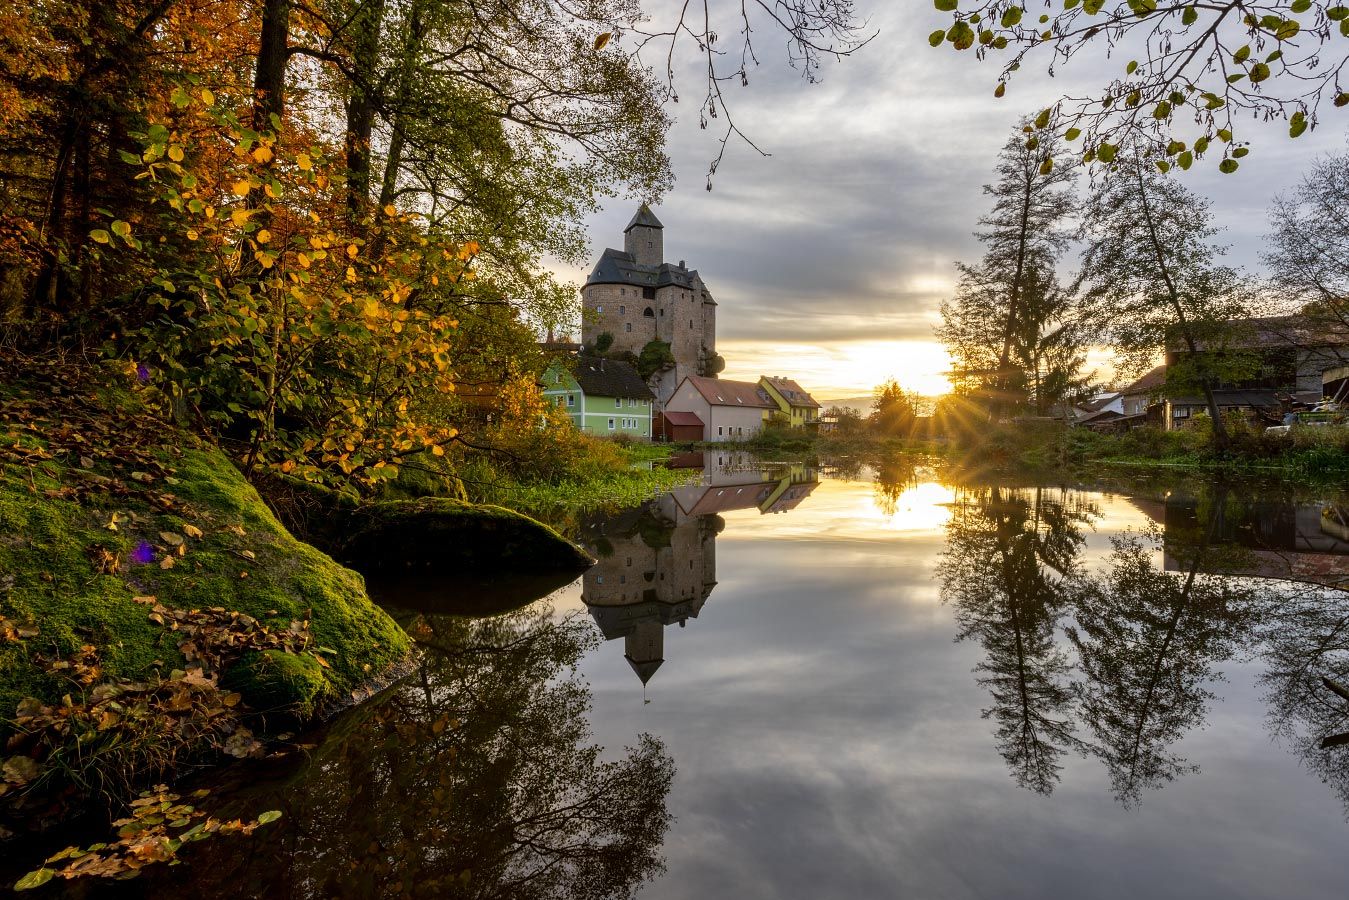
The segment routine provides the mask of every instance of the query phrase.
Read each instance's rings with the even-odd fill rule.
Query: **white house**
[[[665,405],[665,410],[671,412],[693,412],[705,423],[704,441],[724,441],[745,440],[757,434],[779,406],[759,384],[698,376],[686,376]]]

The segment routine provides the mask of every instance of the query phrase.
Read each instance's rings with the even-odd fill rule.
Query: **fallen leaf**
[[[183,545],[185,541],[183,536],[175,532],[161,531],[158,536],[169,546],[176,547]]]
[[[4,780],[10,783],[22,785],[27,783],[38,777],[39,771],[36,761],[30,757],[19,755],[15,755],[6,760],[0,770],[3,775]]]
[[[92,468],[94,464],[94,460],[88,456],[81,456],[79,460],[81,467],[87,469]]]
[[[182,529],[186,535],[193,538],[199,538],[203,537],[203,533],[201,529],[194,525],[190,524],[185,524]]]
[[[171,556],[165,556],[160,562],[159,567],[163,570],[172,569],[176,562],[175,558]]]

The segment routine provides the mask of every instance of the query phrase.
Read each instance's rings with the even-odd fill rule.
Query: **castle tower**
[[[605,249],[582,290],[582,344],[593,348],[607,334],[611,353],[630,353],[638,356],[653,340],[668,344],[674,363],[649,379],[660,410],[685,376],[706,374],[706,361],[715,354],[716,303],[696,270],[689,269],[682,260],[677,265],[663,261],[663,225],[647,204],[642,204],[625,229],[624,250]]]
[[[664,262],[663,251],[663,226],[646,203],[643,203],[625,229],[625,251],[638,265],[658,267]]]

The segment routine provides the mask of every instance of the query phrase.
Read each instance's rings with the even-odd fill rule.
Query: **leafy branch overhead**
[[[1349,58],[1349,6],[1335,0],[1168,2],[1156,0],[1048,0],[1041,4],[1003,0],[934,0],[936,10],[953,14],[952,23],[929,34],[930,44],[974,51],[978,59],[995,58],[1003,65],[993,94],[1003,98],[1016,73],[1031,60],[1046,67],[1050,76],[1079,56],[1092,62],[1107,56],[1115,74],[1093,93],[1065,95],[1035,123],[1041,129],[1052,127],[1088,162],[1111,163],[1121,146],[1135,143],[1165,171],[1173,165],[1187,170],[1197,159],[1213,155],[1221,172],[1234,173],[1250,150],[1239,125],[1240,120],[1283,121],[1293,139],[1316,127],[1327,108],[1349,105],[1345,68]]]

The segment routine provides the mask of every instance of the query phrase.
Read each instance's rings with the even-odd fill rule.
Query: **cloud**
[[[708,164],[717,151],[718,132],[697,127],[697,60],[684,59],[684,103],[671,107],[677,121],[668,146],[678,182],[656,211],[665,224],[666,258],[697,268],[718,301],[718,335],[726,342],[841,344],[857,340],[929,341],[940,301],[950,293],[956,261],[976,259],[981,249],[971,234],[988,205],[981,186],[990,179],[995,158],[1020,116],[1037,112],[1067,91],[1084,92],[1102,85],[1121,59],[1068,66],[1051,79],[1034,59],[1016,76],[1004,100],[992,98],[999,64],[927,45],[928,23],[903,3],[858,4],[880,34],[854,58],[825,65],[820,84],[808,84],[782,59],[780,43],[764,28],[757,33],[761,65],[751,70],[749,87],[727,89],[733,117],[769,157],[733,140],[709,193],[704,188]],[[1343,149],[1343,135],[1324,126],[1292,143],[1283,124],[1248,124],[1256,148],[1233,177],[1221,175],[1209,160],[1182,176],[1191,189],[1210,197],[1233,263],[1260,272],[1268,205],[1275,195],[1292,187],[1314,153]],[[636,201],[626,198],[610,202],[587,222],[594,259],[605,246],[619,245]],[[586,269],[563,273],[582,282]]]

